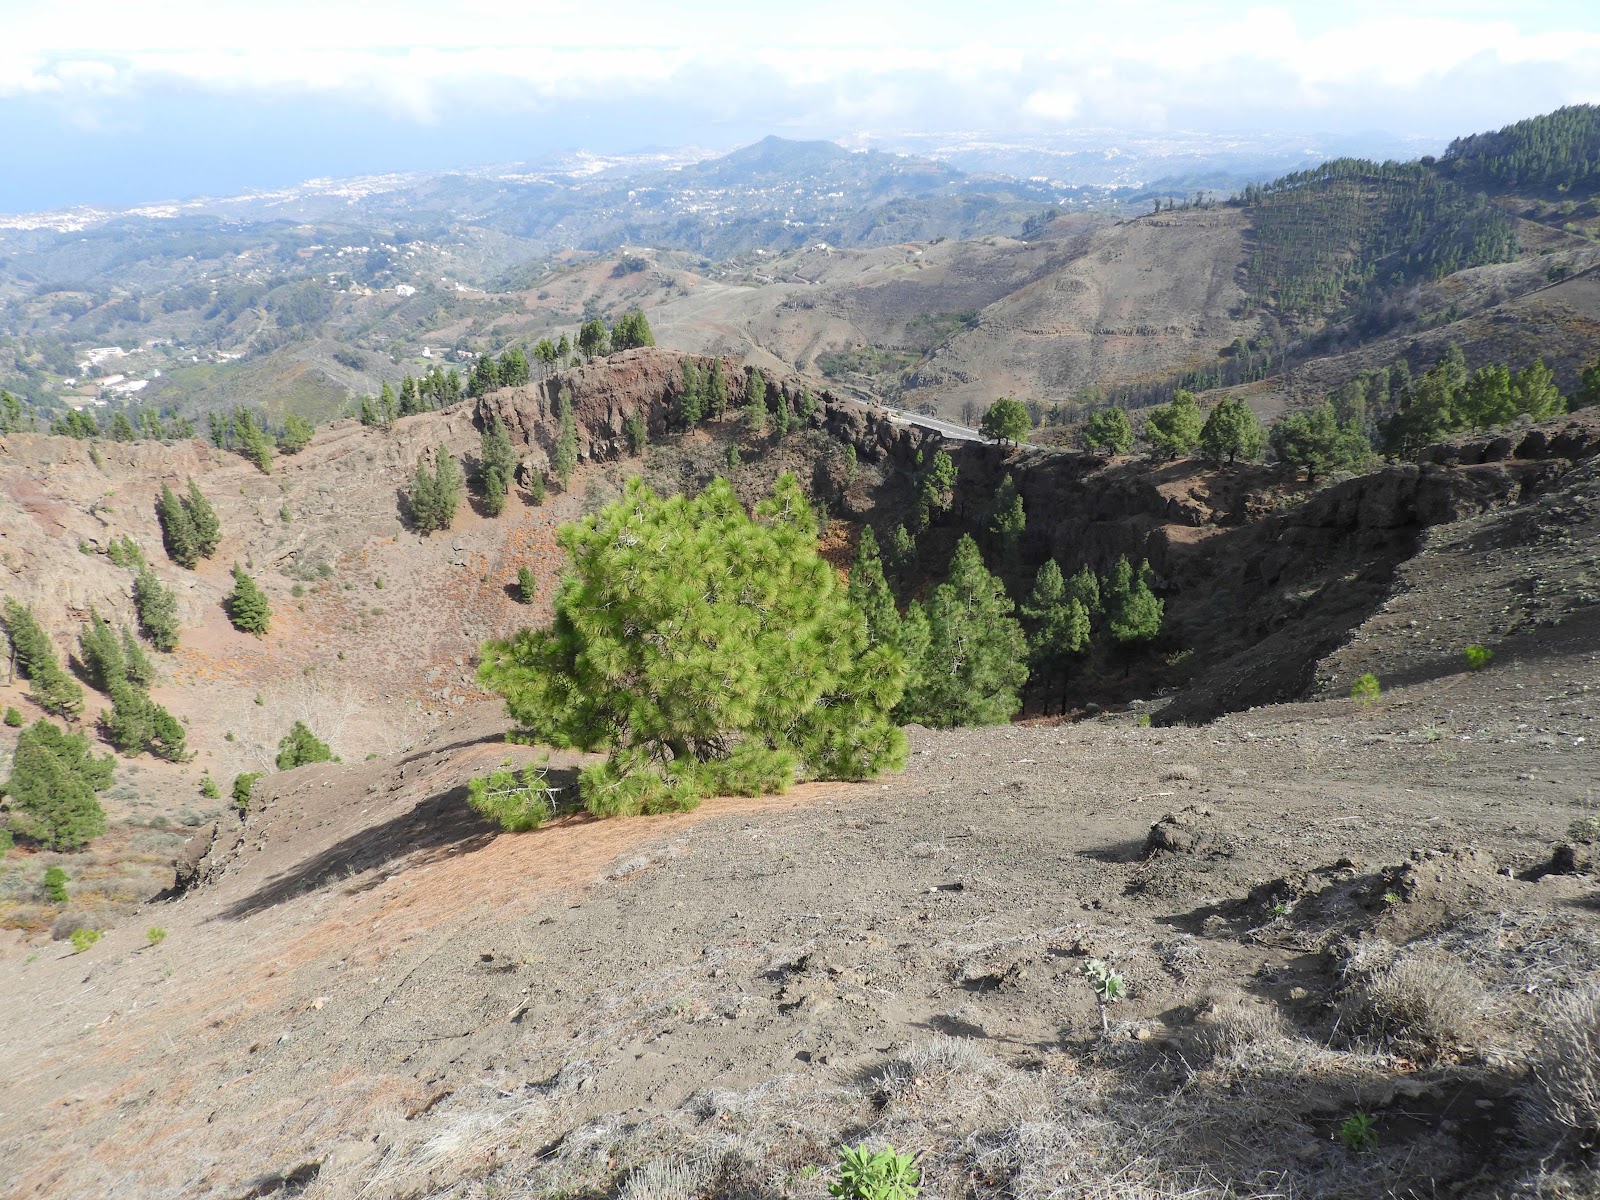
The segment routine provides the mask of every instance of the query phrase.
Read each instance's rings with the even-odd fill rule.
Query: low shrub
[[[1471,670],[1479,670],[1486,666],[1493,656],[1493,651],[1481,644],[1472,644],[1465,648],[1464,655],[1467,667]]]
[[[242,819],[247,812],[249,807],[254,785],[261,776],[260,772],[247,772],[236,776],[231,789],[231,797],[233,805]]]
[[[167,931],[163,928],[156,926],[152,926],[147,931],[147,941],[149,946],[156,946],[162,943],[167,936]]]
[[[24,722],[23,714],[14,706],[8,706],[5,711],[3,719],[5,726],[12,728],[19,728],[23,726]]]

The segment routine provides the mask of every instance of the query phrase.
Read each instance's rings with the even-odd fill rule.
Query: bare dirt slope
[[[909,771],[872,785],[805,787],[780,800],[710,802],[691,815],[606,823],[573,817],[532,835],[494,835],[464,808],[463,782],[509,754],[491,714],[443,726],[411,753],[364,766],[316,766],[274,777],[259,812],[221,825],[190,890],[78,956],[60,944],[0,975],[0,1056],[0,1147],[12,1197],[241,1197],[300,1187],[309,1196],[526,1195],[606,1184],[631,1164],[662,1155],[759,1180],[764,1193],[821,1196],[801,1168],[829,1163],[834,1140],[875,1134],[915,1142],[939,1194],[1010,1194],[1072,1142],[1074,1170],[1174,1186],[1200,1169],[1248,1194],[1365,1196],[1450,1180],[1479,1191],[1522,1167],[1516,1112],[1539,996],[1591,976],[1600,942],[1593,876],[1506,877],[1544,862],[1574,819],[1594,814],[1600,630],[1565,623],[1484,670],[1403,683],[1370,710],[1343,699],[1250,712],[1198,729],[1140,729],[1127,717],[1069,726],[915,733]],[[1445,958],[1470,979],[1475,1015],[1426,1056],[1349,1029],[1350,936]],[[1080,969],[1088,957],[1108,959],[1131,988],[1105,1029]],[[1252,1018],[1251,1059],[1200,1048],[1219,1011]],[[1353,1156],[1329,1135],[1355,1109],[1379,1114],[1377,1149]],[[1126,1127],[1149,1103],[1194,1119]],[[975,1172],[984,1146],[1018,1160],[997,1175]],[[146,923],[168,930],[160,946],[145,946]],[[1272,1078],[1296,1076],[1287,1104]]]

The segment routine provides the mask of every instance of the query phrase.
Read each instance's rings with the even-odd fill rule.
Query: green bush
[[[65,871],[59,866],[51,866],[44,871],[43,883],[44,889],[48,899],[53,903],[64,904],[69,901],[68,882],[68,877]]]
[[[242,818],[248,810],[254,785],[261,776],[260,772],[247,772],[236,776],[231,789],[231,797],[233,805]]]
[[[532,569],[526,566],[518,568],[517,579],[517,588],[518,600],[524,604],[532,604],[537,597],[537,579]]]
[[[472,779],[468,783],[469,802],[475,811],[500,825],[502,829],[513,832],[537,829],[554,815],[554,795],[546,780],[546,773],[542,766],[530,765],[519,774],[510,769],[509,761],[489,775]]]
[[[102,931],[85,928],[79,928],[70,934],[70,940],[76,953],[82,953],[101,939],[103,935]]]
[[[1490,660],[1493,656],[1493,651],[1481,644],[1473,644],[1466,647],[1464,653],[1466,663],[1469,669],[1474,671],[1482,669]]]
[[[915,1155],[902,1155],[890,1147],[874,1152],[864,1145],[841,1148],[837,1180],[829,1186],[829,1194],[841,1200],[914,1200],[919,1194],[920,1169],[916,1166]]]
[[[304,765],[338,760],[329,746],[318,739],[304,722],[297,720],[289,732],[280,741],[275,764],[278,770],[285,771]]]
[[[147,931],[147,941],[150,946],[155,946],[161,944],[167,936],[167,931],[163,928],[156,926],[152,926]]]
[[[1381,686],[1377,676],[1370,672],[1359,677],[1352,686],[1350,693],[1352,699],[1364,706],[1369,706],[1376,703],[1381,694]]]
[[[200,795],[204,798],[211,799],[220,798],[220,788],[207,769],[203,772],[200,783]]]
[[[24,719],[20,711],[14,706],[8,706],[5,711],[4,718],[4,723],[7,727],[16,728],[22,727],[24,723]]]

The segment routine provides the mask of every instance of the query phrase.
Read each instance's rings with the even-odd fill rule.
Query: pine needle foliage
[[[1002,582],[985,568],[979,549],[971,537],[963,534],[952,559],[947,579],[935,589],[925,608],[929,644],[914,669],[913,681],[901,710],[904,718],[937,727],[996,724],[1008,721],[1021,706],[1019,693],[1028,676],[1026,641]]]
[[[275,764],[278,770],[285,771],[304,765],[338,760],[328,745],[320,740],[303,721],[297,720],[286,735],[280,740]]]
[[[261,636],[269,631],[272,612],[266,595],[253,578],[236,563],[232,572],[235,583],[234,588],[224,600],[224,606],[233,625],[241,631]]]
[[[30,698],[46,712],[63,717],[75,716],[83,708],[83,688],[61,667],[53,642],[34,617],[30,607],[8,597],[0,609],[0,619],[11,645],[11,652],[17,673],[30,682]]]
[[[509,436],[499,418],[495,416],[482,432],[480,452],[480,479],[484,509],[488,515],[497,516],[503,511],[516,469],[516,455]]]
[[[10,828],[16,833],[48,849],[63,853],[78,850],[106,830],[106,816],[96,794],[109,786],[114,768],[111,756],[94,757],[84,734],[69,734],[48,720],[40,720],[19,735],[6,791],[11,809]]]
[[[479,679],[507,700],[508,711],[533,737],[556,746],[607,751],[608,760],[581,773],[580,794],[590,811],[603,816],[688,809],[706,795],[775,793],[804,778],[862,779],[905,765],[905,735],[887,717],[901,693],[906,666],[894,646],[869,645],[866,620],[817,549],[817,522],[794,476],[785,473],[753,513],[745,511],[727,481],[717,478],[699,496],[660,497],[637,478],[605,509],[561,530],[560,541],[573,567],[559,585],[553,626],[484,644]]]

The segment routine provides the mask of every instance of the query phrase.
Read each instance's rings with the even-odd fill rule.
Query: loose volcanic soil
[[[1600,812],[1600,628],[1577,620],[1478,671],[1431,676],[1390,690],[1370,708],[1342,698],[1254,710],[1200,728],[1141,728],[1128,714],[1077,724],[912,733],[913,759],[904,774],[865,785],[805,785],[778,799],[710,801],[691,814],[601,822],[572,814],[535,833],[494,833],[464,803],[466,779],[534,751],[502,741],[503,721],[487,708],[457,719],[407,754],[359,765],[318,765],[267,778],[248,820],[225,819],[187,858],[194,884],[77,955],[61,942],[0,971],[0,1146],[9,1197],[544,1195],[541,1171],[568,1170],[563,1187],[603,1187],[629,1164],[625,1147],[679,1125],[678,1146],[739,1124],[730,1096],[780,1097],[763,1135],[761,1194],[822,1196],[833,1137],[921,1136],[932,1194],[1025,1194],[1023,1171],[986,1184],[975,1126],[1015,1119],[1004,1099],[907,1135],[907,1112],[939,1112],[940,1071],[972,1061],[969,1098],[1077,1086],[1114,1070],[1129,1101],[1182,1106],[1221,1068],[1195,1064],[1192,1040],[1222,1004],[1268,1014],[1299,1054],[1289,1103],[1258,1072],[1228,1086],[1270,1100],[1139,1151],[1140,1176],[1231,1183],[1239,1194],[1401,1194],[1432,1179],[1477,1194],[1521,1155],[1516,1106],[1543,996],[1594,977],[1600,964],[1600,888],[1593,874],[1539,872],[1575,821]],[[1423,948],[1469,974],[1483,1014],[1479,1037],[1424,1056],[1347,1031],[1351,946]],[[1340,1117],[1359,1108],[1379,1117],[1376,1147],[1356,1157],[1332,1136]],[[1129,996],[1102,1012],[1081,970],[1101,958],[1126,979]],[[556,759],[551,777],[571,790],[573,759]],[[1584,845],[1566,870],[1593,870]]]

